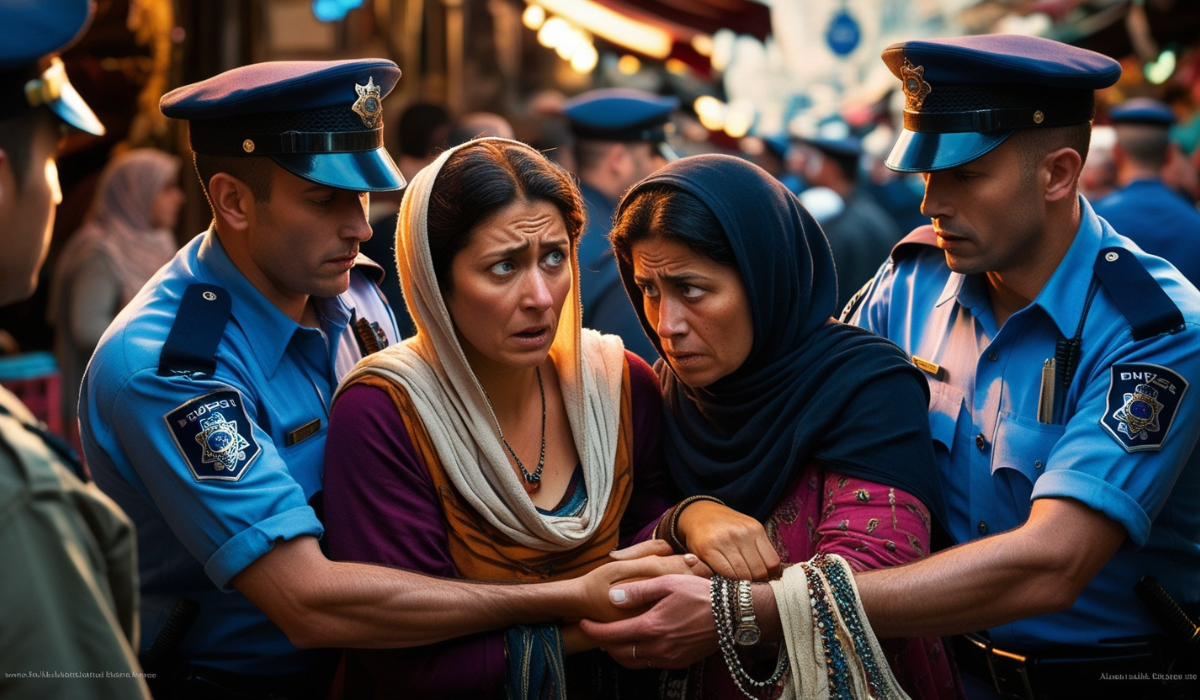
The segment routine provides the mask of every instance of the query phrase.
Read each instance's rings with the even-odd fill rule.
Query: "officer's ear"
[[[630,179],[636,167],[629,149],[629,145],[624,143],[611,143],[606,150],[604,161],[606,169],[620,180],[625,181]]]
[[[231,174],[224,172],[218,172],[213,175],[208,184],[208,191],[214,214],[218,219],[234,230],[243,231],[249,229],[255,199],[249,187]]]
[[[1047,202],[1055,202],[1075,197],[1077,185],[1082,169],[1082,157],[1074,148],[1064,147],[1048,153],[1043,160],[1043,167],[1048,175],[1044,185],[1044,194]]]

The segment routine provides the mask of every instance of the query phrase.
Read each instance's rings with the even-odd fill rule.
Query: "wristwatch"
[[[737,620],[734,633],[734,641],[741,646],[752,646],[758,644],[761,638],[761,631],[757,623],[754,611],[751,587],[751,581],[743,580],[737,582],[737,595],[738,609]]]

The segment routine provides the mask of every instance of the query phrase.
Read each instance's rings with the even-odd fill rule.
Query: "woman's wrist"
[[[686,509],[700,501],[706,501],[725,506],[719,498],[703,494],[697,494],[684,499],[674,506],[663,518],[666,524],[662,534],[675,551],[680,554],[688,552],[686,541],[686,528],[680,529],[680,520]]]
[[[776,642],[782,639],[782,628],[773,587],[768,583],[753,583],[751,586],[753,605],[757,623],[761,632],[761,642]]]

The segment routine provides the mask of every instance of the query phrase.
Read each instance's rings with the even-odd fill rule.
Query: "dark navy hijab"
[[[771,513],[810,460],[841,473],[910,491],[940,517],[942,502],[927,415],[928,389],[925,379],[896,345],[867,331],[833,321],[837,290],[833,259],[824,233],[796,197],[765,171],[736,157],[704,154],[676,161],[633,187],[618,207],[617,220],[641,191],[666,187],[690,193],[710,209],[727,237],[749,301],[753,325],[753,344],[747,359],[736,371],[701,389],[683,385],[665,360],[656,365],[664,395],[666,460],[671,473],[685,494],[706,493],[717,497],[731,507],[762,520]],[[648,335],[662,355],[662,345],[644,313],[642,293],[634,281],[631,261],[618,259],[622,280]]]

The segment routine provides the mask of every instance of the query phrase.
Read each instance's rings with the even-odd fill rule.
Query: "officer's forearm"
[[[572,582],[504,586],[435,578],[381,566],[327,561],[312,538],[300,538],[279,544],[235,578],[232,584],[268,615],[298,648],[331,647],[383,648],[417,646],[519,623],[533,623],[580,614],[586,603],[582,583]]]
[[[858,573],[856,581],[867,616],[876,634],[882,637],[908,637],[948,635],[983,629],[1041,614],[1060,611],[1071,606],[1081,591],[1117,550],[1127,534],[1119,524],[1077,502],[1065,499],[1035,500],[1029,520],[1020,528],[963,545],[904,566]]]

